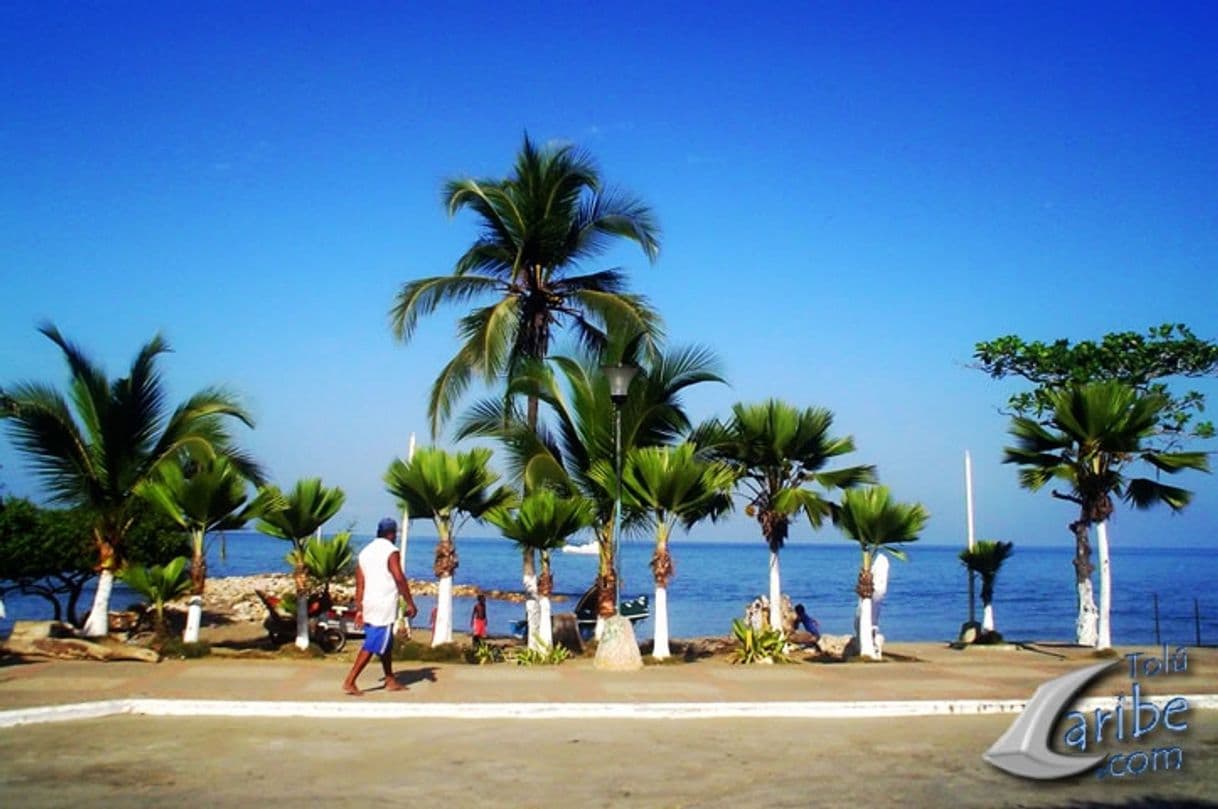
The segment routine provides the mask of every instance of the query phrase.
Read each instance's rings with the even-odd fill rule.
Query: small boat
[[[599,545],[595,541],[580,545],[562,545],[562,552],[566,553],[584,555],[594,555],[599,553]]]

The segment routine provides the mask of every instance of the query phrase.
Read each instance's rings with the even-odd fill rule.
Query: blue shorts
[[[380,656],[385,655],[389,649],[392,641],[392,626],[381,626],[365,625],[364,629],[365,633],[362,649]]]

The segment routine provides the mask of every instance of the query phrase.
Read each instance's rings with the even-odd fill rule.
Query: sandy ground
[[[1094,775],[1048,784],[1020,780],[991,768],[979,756],[1011,722],[1011,717],[963,717],[887,720],[473,721],[357,721],[178,719],[131,717],[0,730],[0,792],[7,806],[250,806],[350,805],[382,799],[397,804],[476,806],[786,807],[827,806],[1001,807],[1006,806],[1218,807],[1206,798],[1218,797],[1218,723],[1210,712],[1203,721],[1171,740],[1184,748],[1184,769],[1119,780],[1097,780]]]

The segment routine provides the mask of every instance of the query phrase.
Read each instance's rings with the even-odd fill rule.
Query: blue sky
[[[480,4],[422,11],[393,4],[305,4],[288,13],[274,4],[10,4],[0,11],[0,274],[0,381],[64,379],[57,352],[34,328],[48,318],[117,373],[158,329],[174,344],[164,370],[178,396],[217,381],[241,393],[259,420],[245,442],[283,484],[317,474],[349,492],[340,520],[366,532],[392,506],[379,477],[414,429],[424,438],[427,387],[455,349],[453,309],[429,319],[408,348],[392,342],[385,313],[403,280],[446,272],[475,233],[470,218],[447,219],[438,200],[449,176],[505,174],[525,130],[540,141],[574,141],[594,153],[606,177],[652,203],[665,230],[661,258],[652,268],[639,252],[616,250],[601,265],[623,265],[663,314],[672,343],[707,343],[718,351],[732,386],[694,392],[687,402],[696,419],[725,412],[734,401],[780,396],[800,405],[826,405],[899,498],[924,502],[934,514],[926,539],[943,543],[964,537],[962,451],[975,455],[979,534],[1022,542],[1066,542],[1071,507],[1018,489],[1014,469],[1000,464],[1007,420],[996,411],[1015,387],[966,368],[974,342],[1014,332],[1030,339],[1083,339],[1177,321],[1214,340],[1218,241],[1218,74],[1212,57],[1218,19],[1208,4],[1032,3],[830,4],[759,14],[733,4],[585,6]],[[1217,545],[1218,481],[1192,475],[1198,502],[1183,515],[1119,513],[1113,543]],[[0,442],[0,478],[10,494],[41,494],[8,441]],[[697,532],[697,538],[755,538],[758,530],[741,516]],[[1218,384],[1196,382],[1218,407]],[[792,541],[813,540],[803,525]],[[841,541],[827,529],[815,541]]]

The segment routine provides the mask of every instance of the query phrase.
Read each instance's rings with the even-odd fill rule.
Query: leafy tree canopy
[[[1194,390],[1175,395],[1163,381],[1174,377],[1197,378],[1218,374],[1218,343],[1197,338],[1185,324],[1166,324],[1149,329],[1145,335],[1134,332],[1107,333],[1100,341],[1082,341],[1075,343],[1062,339],[1049,343],[1039,341],[1027,342],[1014,334],[975,344],[973,367],[985,372],[993,378],[1021,377],[1034,385],[1032,390],[1019,392],[1010,397],[1007,406],[1014,415],[1043,420],[1054,410],[1050,394],[1068,385],[1100,381],[1120,381],[1143,393],[1156,394],[1167,399],[1167,405],[1160,413],[1158,430],[1170,439],[1188,435],[1200,438],[1213,438],[1215,426],[1209,421],[1193,421],[1195,415],[1204,411],[1205,396]]]

